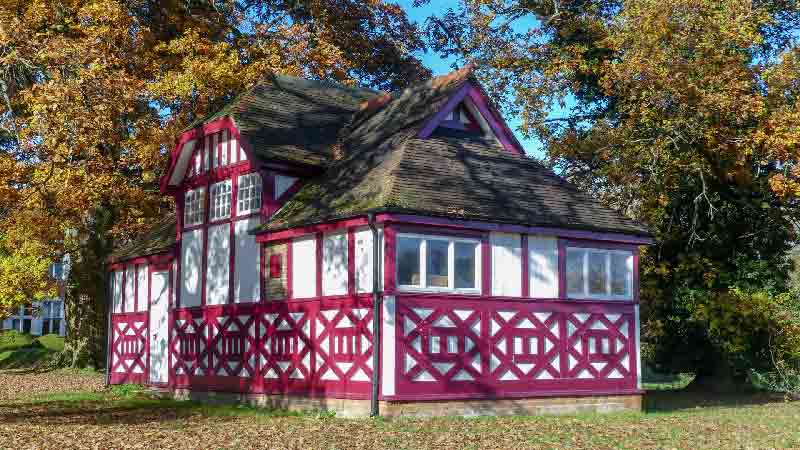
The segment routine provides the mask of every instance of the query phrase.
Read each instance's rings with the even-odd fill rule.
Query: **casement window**
[[[231,196],[232,192],[231,187],[231,180],[225,180],[211,185],[210,210],[210,219],[211,221],[229,218],[231,214]]]
[[[408,290],[445,291],[468,293],[480,293],[480,241],[472,239],[401,234],[397,238],[397,258],[396,262],[397,274],[397,283],[400,288]]]
[[[184,226],[188,227],[201,224],[204,222],[205,194],[205,188],[200,188],[190,190],[185,193],[184,204]]]
[[[251,214],[259,211],[261,206],[261,200],[262,182],[259,173],[252,173],[243,176],[239,176],[237,182],[237,215],[242,215]]]
[[[567,295],[571,298],[589,298],[627,300],[632,299],[633,283],[633,255],[631,251],[617,250],[609,250],[586,248],[568,248],[566,266]]]

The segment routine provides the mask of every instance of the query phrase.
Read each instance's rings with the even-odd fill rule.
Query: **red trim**
[[[631,389],[595,389],[590,388],[586,389],[538,390],[524,391],[520,392],[460,393],[428,394],[407,394],[388,396],[381,396],[381,400],[394,401],[419,401],[442,400],[462,400],[466,399],[485,400],[514,399],[559,397],[576,398],[603,396],[630,395],[640,395],[645,394],[645,390]]]
[[[202,251],[202,258],[200,270],[201,270],[201,292],[200,294],[201,306],[205,306],[207,301],[206,295],[208,255],[208,227],[204,225],[202,227],[202,240],[203,244]],[[204,216],[203,223],[206,224],[210,221],[210,200],[211,194],[210,189],[211,185],[207,184],[205,188],[204,203]]]
[[[447,120],[453,110],[465,99],[468,95],[505,150],[516,155],[525,155],[524,149],[516,138],[500,115],[489,103],[487,98],[483,92],[475,85],[470,81],[466,81],[450,98],[446,104],[430,119],[418,134],[418,138],[423,139],[427,139],[440,124]]]
[[[347,289],[348,295],[356,295],[355,278],[356,265],[355,262],[355,229],[351,227],[347,229],[347,262],[348,272]]]
[[[286,260],[287,279],[286,294],[286,299],[289,300],[293,298],[293,278],[292,274],[293,268],[293,243],[292,239],[287,241]]]
[[[284,191],[277,200],[278,204],[282,205],[291,197],[298,192],[303,185],[303,180],[298,179],[285,191]]]
[[[261,174],[262,180],[262,187],[261,208],[262,222],[266,222],[277,210],[279,206],[274,199],[275,185],[275,176],[273,172],[269,171],[266,171]]]
[[[148,384],[151,382],[150,378],[150,345],[152,329],[151,318],[151,309],[152,299],[151,297],[152,291],[151,287],[152,283],[152,271],[148,267],[147,276],[147,334],[145,346],[145,373]],[[166,364],[170,364],[168,360]],[[169,302],[169,297],[166,302]]]
[[[134,311],[139,311],[138,298],[138,293],[139,287],[138,278],[139,280],[138,274],[139,270],[138,269],[139,265],[134,265]]]
[[[315,258],[316,272],[316,297],[323,297],[323,288],[322,283],[323,274],[322,270],[323,266],[323,233],[316,233],[315,240],[315,250],[316,254]]]
[[[388,224],[384,229],[384,291],[388,293],[394,292],[396,288],[396,231],[394,227]]]
[[[529,297],[530,293],[530,282],[529,269],[530,265],[529,258],[529,242],[527,234],[522,234],[521,239],[521,261],[522,265],[521,276],[521,297]]]
[[[367,226],[369,221],[364,217],[355,218],[346,219],[301,227],[282,230],[273,232],[265,231],[260,232],[256,238],[256,242],[266,242],[282,240],[298,237],[321,232],[327,232],[349,227]]]
[[[483,296],[490,296],[492,292],[492,280],[491,276],[492,266],[492,248],[488,235],[481,238],[481,255],[482,259],[481,268],[481,278],[482,276],[481,291]]]
[[[235,294],[236,277],[235,264],[236,264],[235,255],[237,244],[235,230],[235,225],[238,220],[237,213],[238,207],[237,203],[238,181],[238,174],[233,174],[231,180],[231,203],[230,214],[231,218],[230,222],[229,255],[229,284],[228,303],[235,303],[234,293]],[[228,149],[228,160],[230,163],[230,149]],[[230,138],[226,147],[230,147]]]
[[[489,232],[481,231],[445,228],[433,226],[400,225],[399,225],[395,228],[398,234],[399,233],[419,234],[433,236],[437,236],[457,238],[482,239],[489,236]]]
[[[208,184],[212,184],[230,179],[235,175],[244,175],[250,173],[256,172],[248,160],[230,165],[221,167],[185,180],[181,187],[184,189],[194,189],[200,187],[204,187]]]
[[[126,291],[127,265],[122,270],[122,274],[121,297],[121,302],[120,309],[122,313],[130,312],[126,310],[126,295],[125,291]]]
[[[654,241],[650,238],[620,233],[611,233],[575,230],[552,227],[537,227],[476,221],[404,214],[383,213],[377,215],[377,222],[407,223],[434,226],[512,233],[523,233],[555,236],[565,238],[615,242],[639,245],[651,245]]]
[[[119,270],[130,264],[139,264],[143,265],[156,264],[172,261],[175,258],[174,249],[146,256],[139,256],[128,259],[121,259],[112,263],[107,266],[109,271]]]
[[[612,250],[624,250],[633,252],[639,248],[636,244],[617,243],[601,242],[586,240],[566,239],[562,239],[567,247],[580,248],[588,248]]]
[[[558,298],[562,300],[567,300],[566,277],[566,241],[562,239],[557,240],[558,258]]]

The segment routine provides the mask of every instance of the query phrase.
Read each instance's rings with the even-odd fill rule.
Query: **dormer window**
[[[463,103],[454,108],[441,123],[441,126],[446,128],[459,130],[477,134],[481,133],[481,128],[477,123],[473,116]]]
[[[188,227],[191,226],[202,224],[204,220],[205,192],[205,188],[201,187],[196,189],[190,190],[185,193],[184,202],[184,226]]]

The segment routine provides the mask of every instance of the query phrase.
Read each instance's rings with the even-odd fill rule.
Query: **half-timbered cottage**
[[[468,68],[391,94],[280,75],[258,84],[216,113],[185,130],[176,143],[160,189],[175,200],[176,211],[143,236],[116,251],[111,260],[110,383],[144,383],[184,397],[228,396],[263,405],[334,410],[347,416],[374,413],[385,415],[494,414],[639,408],[641,403],[638,260],[639,247],[652,241],[645,227],[604,206],[529,158]]]

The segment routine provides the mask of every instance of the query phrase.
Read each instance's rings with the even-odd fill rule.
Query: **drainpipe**
[[[372,248],[373,252],[372,259],[373,262],[372,267],[373,271],[372,276],[373,285],[372,288],[373,310],[373,330],[372,328],[373,338],[372,346],[373,352],[373,364],[370,417],[375,417],[379,415],[379,381],[380,343],[380,330],[381,326],[380,315],[380,282],[379,278],[381,273],[380,266],[382,262],[380,259],[379,236],[375,223],[375,213],[368,213],[368,223],[372,233]]]
[[[109,270],[105,270],[106,274],[105,277],[105,286],[107,309],[107,329],[106,352],[106,364],[105,385],[107,388],[110,384],[111,354],[111,337],[112,323],[111,316],[113,308],[113,288],[111,285],[110,281],[113,277],[113,272]]]

